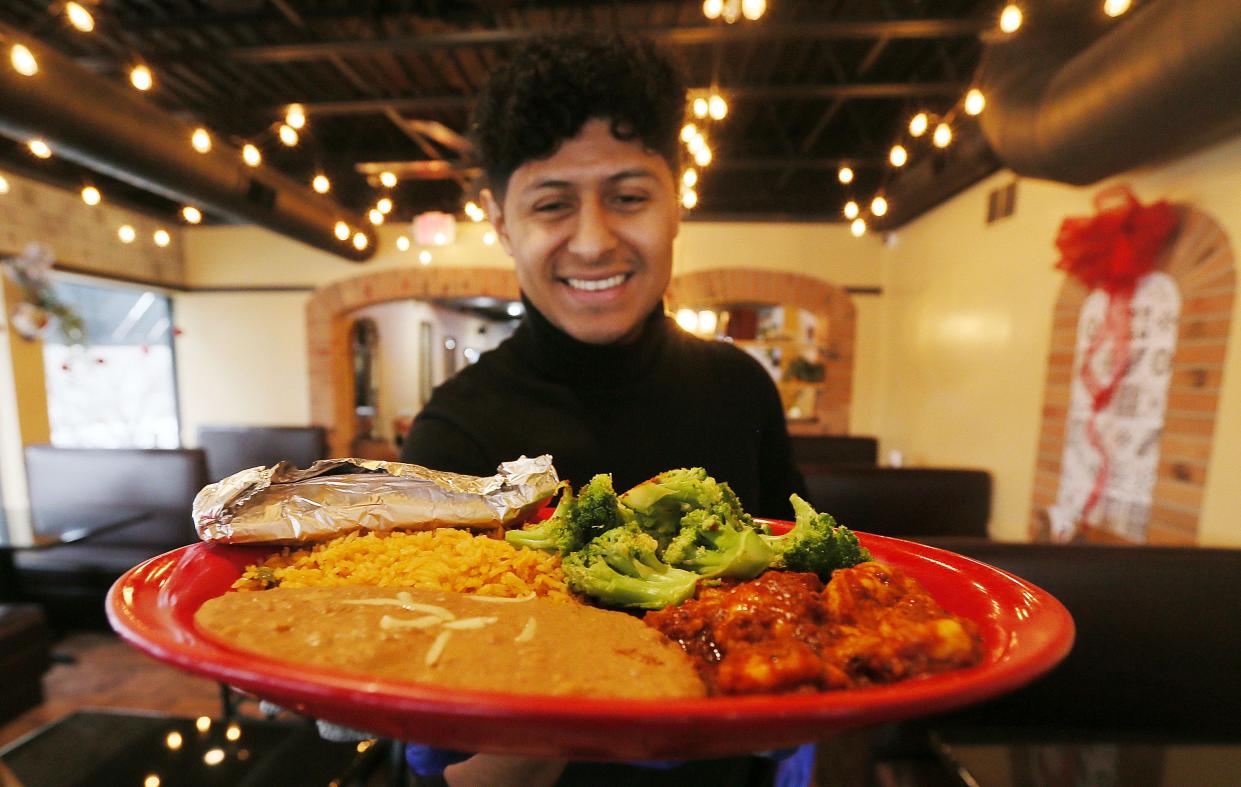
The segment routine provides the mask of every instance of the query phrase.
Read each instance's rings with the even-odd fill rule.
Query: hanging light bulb
[[[920,137],[928,130],[929,120],[927,113],[923,112],[918,112],[911,120],[909,126],[910,134],[915,137]]]
[[[86,205],[93,206],[98,205],[101,201],[101,193],[96,187],[88,185],[81,190],[81,198]]]
[[[318,194],[326,194],[331,188],[331,182],[324,174],[319,173],[312,179],[312,187]]]
[[[65,13],[70,23],[73,27],[81,32],[89,33],[94,30],[95,23],[93,17],[88,10],[76,2],[69,2],[65,4]]]
[[[688,308],[683,308],[676,311],[675,320],[679,327],[687,332],[692,333],[696,332],[698,327],[698,314],[695,310]]]
[[[150,90],[153,86],[154,81],[153,74],[149,68],[145,64],[140,64],[133,67],[130,73],[130,80],[132,85],[137,89],[144,92]]]
[[[197,152],[205,154],[211,150],[212,146],[211,138],[209,132],[204,128],[200,127],[195,129],[191,136],[191,142],[192,146]]]
[[[385,215],[385,216],[391,212],[393,208],[393,203],[391,199],[387,197],[383,197],[377,201],[376,207],[380,213]]]
[[[707,167],[711,162],[713,157],[712,152],[708,146],[704,143],[694,154],[694,159],[696,164],[701,167]]]
[[[429,265],[432,261],[432,253],[428,250],[425,249],[419,252],[419,262],[423,265]]]
[[[409,237],[405,235],[401,235],[396,240],[396,246],[399,251],[404,252],[409,250],[410,246],[410,241]]]
[[[877,217],[882,217],[888,212],[888,201],[882,196],[877,196],[873,198],[870,207],[871,213]]]
[[[728,24],[733,24],[740,18],[741,12],[741,0],[726,0],[722,12],[722,18]]]
[[[169,232],[163,229],[157,229],[153,235],[153,240],[156,245],[161,248],[167,247],[171,241],[171,237]]]
[[[28,141],[27,146],[32,154],[41,159],[47,159],[51,157],[52,153],[51,149],[45,141],[39,138],[35,138]]]
[[[902,145],[896,144],[890,149],[889,160],[893,167],[899,168],[905,165],[908,159],[908,152]]]
[[[379,178],[382,185],[387,188],[392,188],[396,186],[397,182],[397,177],[392,171],[384,171],[380,173]]]
[[[841,166],[838,171],[838,179],[841,184],[850,184],[854,179],[854,172],[851,167],[847,166]]]
[[[353,236],[352,242],[354,247],[359,251],[363,250],[368,246],[369,241],[366,235],[362,232],[358,230]]]
[[[708,112],[711,118],[715,120],[722,120],[727,114],[728,110],[728,106],[724,98],[717,94],[712,94],[708,99]]]
[[[999,26],[1002,32],[1009,34],[1016,32],[1021,27],[1023,20],[1023,14],[1020,8],[1014,3],[1009,3],[1002,10],[999,20]]]
[[[133,242],[136,237],[136,231],[131,225],[125,224],[118,228],[118,239],[122,242],[128,244]]]
[[[372,224],[377,226],[384,223],[384,214],[377,208],[372,208],[368,213],[368,218]]]
[[[850,231],[854,237],[861,237],[866,231],[866,222],[860,217],[853,220],[850,226]]]
[[[348,239],[350,235],[350,230],[347,224],[343,221],[339,221],[335,224],[334,231],[335,235],[339,240],[344,241]]]
[[[723,8],[723,0],[704,0],[702,8],[704,16],[709,19],[713,20],[717,19],[721,15]]]
[[[854,200],[850,200],[843,206],[843,213],[846,218],[851,220],[856,218],[859,216],[860,210],[858,203]]]
[[[682,177],[682,181],[683,185],[689,188],[693,188],[697,184],[699,179],[697,170],[691,167],[685,170]]]
[[[189,205],[182,207],[181,214],[185,221],[190,224],[199,224],[203,218],[200,210],[194,206]]]
[[[293,147],[297,145],[299,141],[299,136],[297,131],[289,124],[282,124],[279,128],[278,135],[281,142],[288,147]]]
[[[252,144],[248,143],[243,146],[242,153],[243,160],[249,167],[257,167],[261,164],[262,156],[258,148]]]
[[[288,126],[298,130],[304,127],[306,120],[304,109],[300,104],[295,103],[288,106],[286,111],[285,122]]]
[[[952,132],[951,128],[947,123],[941,122],[936,127],[932,139],[934,146],[941,148],[945,148],[952,142]]]
[[[36,59],[30,49],[21,44],[15,44],[11,47],[10,54],[10,61],[13,67],[19,74],[29,77],[34,76],[38,71],[38,64]]]
[[[698,130],[694,123],[686,123],[682,128],[680,135],[681,142],[688,143],[698,135]]]
[[[4,195],[8,193],[10,188],[8,180],[2,175],[0,175],[0,195]]]
[[[706,98],[699,97],[694,99],[692,107],[694,116],[697,118],[702,119],[707,117],[709,112],[709,104]]]
[[[685,209],[690,210],[694,208],[698,201],[698,196],[695,190],[691,188],[687,188],[683,190],[681,197],[681,204]]]
[[[757,20],[763,16],[766,10],[766,0],[742,0],[741,7],[743,16],[748,20],[753,21]]]
[[[487,231],[483,237],[483,241],[484,245],[489,246],[494,245],[497,240],[497,234],[493,231]]]
[[[971,116],[977,116],[984,110],[986,101],[984,94],[977,88],[973,88],[968,91],[965,97],[964,104],[964,109],[967,114]]]
[[[1127,12],[1131,6],[1131,0],[1104,0],[1103,9],[1106,15],[1113,18],[1120,16]]]

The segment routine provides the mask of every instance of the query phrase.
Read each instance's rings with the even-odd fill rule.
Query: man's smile
[[[596,292],[620,286],[634,274],[630,272],[617,274],[603,279],[589,279],[568,277],[558,279],[563,283],[567,284],[571,289],[588,292]]]

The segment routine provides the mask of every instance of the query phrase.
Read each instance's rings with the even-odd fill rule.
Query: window
[[[53,286],[58,297],[77,311],[85,323],[86,345],[67,345],[54,325],[44,336],[44,362],[52,443],[62,447],[145,448],[176,448],[180,443],[170,298],[160,292],[138,287],[83,282],[78,278],[58,277]]]

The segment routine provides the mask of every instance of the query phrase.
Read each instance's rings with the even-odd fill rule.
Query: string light
[[[728,110],[728,106],[724,98],[717,94],[712,94],[708,99],[708,113],[713,120],[722,120],[727,114]]]
[[[47,159],[51,157],[52,153],[51,149],[45,141],[39,138],[35,138],[28,141],[27,146],[32,154],[41,159]]]
[[[850,226],[850,231],[854,237],[861,237],[866,231],[866,222],[860,217],[853,220]]]
[[[207,153],[211,150],[212,146],[211,136],[205,128],[200,127],[195,129],[191,136],[191,143],[193,148],[198,152],[203,154]]]
[[[706,18],[713,20],[718,19],[723,10],[723,0],[704,0],[703,7],[703,13]]]
[[[4,195],[8,193],[10,188],[8,181],[3,175],[0,175],[0,195]]]
[[[432,260],[432,253],[428,250],[425,249],[419,252],[419,262],[423,265],[429,265]]]
[[[189,205],[182,207],[181,214],[185,221],[190,224],[199,224],[203,218],[200,210],[194,206]]]
[[[470,220],[476,223],[483,221],[485,218],[485,213],[481,207],[472,201],[468,201],[464,206],[464,211]]]
[[[293,147],[297,145],[299,141],[299,136],[297,131],[290,124],[282,124],[279,128],[278,133],[280,141],[288,147]]]
[[[728,24],[734,24],[740,17],[741,13],[740,0],[726,0],[722,13],[723,20]]]
[[[908,159],[908,152],[902,145],[896,144],[890,149],[889,160],[892,166],[899,168],[905,165]]]
[[[130,75],[130,80],[132,85],[137,89],[144,92],[149,90],[153,87],[154,81],[153,74],[149,68],[145,65],[140,64],[132,68]]]
[[[699,97],[694,100],[692,105],[693,113],[696,118],[702,119],[707,117],[709,112],[709,104],[706,98]]]
[[[339,240],[344,241],[348,239],[350,235],[350,230],[347,224],[343,221],[339,221],[335,224],[334,231],[335,235]]]
[[[712,152],[709,147],[708,148],[705,143],[694,153],[694,161],[701,167],[706,167],[712,162]]]
[[[377,208],[372,208],[368,213],[368,218],[372,224],[377,226],[384,224],[384,214]]]
[[[742,0],[741,6],[743,15],[747,20],[754,21],[762,17],[766,10],[766,0]]]
[[[393,204],[392,200],[384,196],[383,198],[379,199],[376,205],[377,210],[382,214],[387,215],[393,210]]]
[[[396,240],[396,246],[399,251],[404,252],[409,250],[410,246],[410,239],[405,235],[401,235]]]
[[[96,187],[87,185],[81,191],[81,197],[84,203],[89,206],[97,206],[101,201],[101,193]]]
[[[694,208],[698,201],[698,196],[695,190],[691,188],[686,188],[683,192],[681,198],[681,204],[685,209],[690,210]]]
[[[65,13],[71,25],[81,32],[88,33],[93,31],[95,24],[93,17],[88,10],[76,2],[68,2],[65,6]]]
[[[855,219],[859,216],[860,210],[858,203],[854,200],[850,200],[844,204],[843,213],[846,218],[851,220]]]
[[[698,182],[699,177],[696,169],[690,167],[685,170],[682,177],[682,184],[688,188],[693,188]]]
[[[31,50],[21,44],[15,44],[11,47],[10,54],[10,61],[14,69],[23,76],[32,77],[38,72],[38,63]]]
[[[850,166],[841,166],[838,171],[838,179],[841,184],[850,184],[854,179],[854,172]]]
[[[1130,0],[1104,0],[1103,9],[1106,15],[1113,18],[1120,16],[1127,12],[1131,6]]]
[[[382,185],[387,188],[392,188],[396,186],[397,182],[397,176],[393,173],[389,171],[380,172],[379,178]]]
[[[681,142],[688,144],[699,135],[697,127],[692,123],[686,123],[682,128],[680,135]]]
[[[977,116],[984,110],[986,101],[984,94],[978,88],[973,88],[967,92],[964,102],[964,109],[967,114],[971,116]]]
[[[928,130],[929,120],[927,113],[923,112],[918,112],[911,120],[909,126],[909,131],[912,136],[916,137],[920,137]]]
[[[369,242],[367,237],[363,232],[359,231],[353,235],[352,244],[359,251],[365,250]]]
[[[999,26],[1002,32],[1009,34],[1016,32],[1021,27],[1023,20],[1023,14],[1020,8],[1014,3],[1009,3],[1002,11],[999,20]]]
[[[159,247],[163,248],[169,245],[171,241],[171,236],[165,229],[159,229],[154,232],[153,237],[154,243]]]
[[[888,212],[888,204],[886,200],[883,196],[875,196],[872,201],[870,208],[873,215],[877,217],[882,217]]]
[[[289,106],[286,111],[285,122],[288,126],[298,130],[302,129],[306,123],[306,119],[303,107],[299,104],[294,103]]]
[[[128,244],[133,242],[136,237],[136,231],[131,225],[125,224],[118,228],[118,237],[121,242]]]
[[[497,240],[497,234],[493,231],[489,231],[484,234],[483,238],[483,242],[485,246],[490,246],[495,244]]]
[[[945,148],[952,142],[952,131],[950,126],[946,122],[941,122],[935,128],[932,139],[934,146],[941,148]]]
[[[324,174],[320,173],[312,179],[312,187],[318,194],[325,194],[331,189],[331,182]]]
[[[261,164],[262,156],[258,148],[252,144],[248,143],[243,146],[242,153],[243,160],[249,167],[257,167]]]

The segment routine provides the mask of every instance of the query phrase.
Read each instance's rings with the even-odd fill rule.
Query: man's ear
[[[490,189],[481,189],[480,196],[485,211],[496,232],[503,249],[512,257],[511,245],[507,231],[507,226],[502,208]]]

